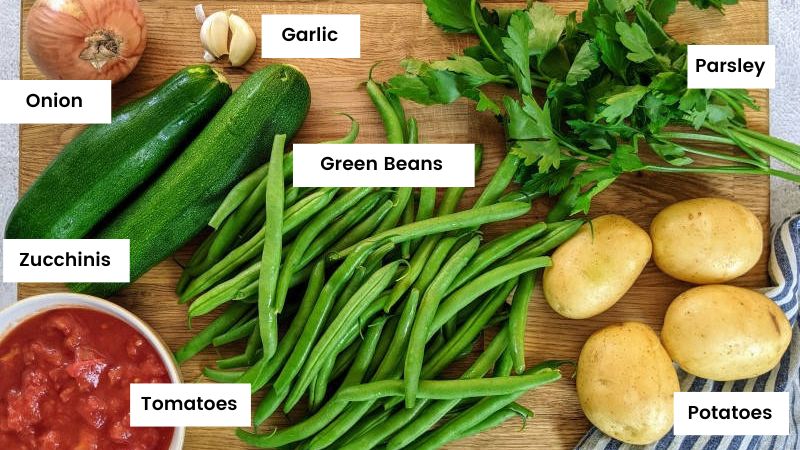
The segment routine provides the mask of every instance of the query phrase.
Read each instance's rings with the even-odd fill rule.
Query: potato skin
[[[575,235],[559,247],[552,255],[552,266],[545,269],[543,276],[543,287],[545,298],[554,311],[567,318],[579,319],[592,317],[603,312],[614,305],[631,287],[649,260],[652,252],[652,246],[648,234],[641,228],[629,220],[619,215],[605,215],[592,220],[592,224],[584,224]]]
[[[788,347],[792,333],[790,324],[780,307],[764,295],[749,289],[724,285],[708,285],[690,289],[678,296],[670,305],[666,314],[661,335],[662,342],[670,355],[685,371],[694,375],[717,381],[728,381],[756,377],[774,368]]]
[[[763,251],[763,229],[758,219],[750,210],[735,202],[720,198],[699,198],[678,202],[669,206],[658,213],[651,223],[650,232],[653,244],[654,263],[665,273],[677,279],[698,284],[722,283],[743,275],[757,263]]]
[[[636,322],[626,322],[621,324],[611,325],[592,334],[583,346],[578,363],[576,381],[578,398],[586,417],[596,426],[611,437],[627,443],[641,445],[651,443],[663,437],[673,426],[673,396],[680,388],[676,372],[669,357],[654,331],[647,325]]]

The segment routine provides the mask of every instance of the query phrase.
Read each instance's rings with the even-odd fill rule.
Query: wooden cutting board
[[[379,119],[361,85],[374,62],[384,61],[374,74],[381,80],[400,70],[397,61],[407,56],[431,59],[447,57],[474,42],[467,36],[443,35],[429,20],[421,2],[350,0],[334,2],[203,2],[207,12],[233,8],[249,22],[260,36],[260,13],[361,13],[362,33],[362,59],[301,59],[287,61],[299,67],[308,77],[312,91],[311,111],[295,142],[311,143],[338,137],[346,132],[347,122],[336,112],[349,112],[362,124],[360,143],[376,143],[385,141]],[[529,363],[548,358],[576,358],[583,342],[594,331],[608,324],[628,320],[643,321],[658,330],[668,303],[689,285],[666,277],[651,262],[630,292],[610,310],[589,320],[568,320],[553,314],[538,291],[530,309],[526,351]],[[767,178],[738,176],[691,176],[642,174],[625,176],[595,200],[592,215],[615,213],[624,215],[645,228],[661,208],[677,200],[705,196],[723,196],[752,208],[766,229],[768,225],[769,186]],[[160,1],[142,0],[148,28],[148,47],[139,65],[129,78],[113,88],[116,105],[146,93],[184,65],[202,62],[193,0]],[[573,381],[568,378],[525,395],[521,401],[537,413],[524,430],[515,419],[492,431],[458,443],[451,448],[556,449],[573,447],[589,426],[577,403]],[[667,28],[679,40],[704,44],[762,44],[767,42],[767,1],[742,0],[740,5],[728,7],[724,16],[714,10],[698,11],[683,3]],[[493,117],[477,113],[464,101],[451,106],[422,108],[408,104],[408,112],[419,120],[421,141],[441,143],[483,143],[487,150],[478,185],[483,186],[502,157],[503,134]],[[178,305],[173,290],[181,270],[175,260],[167,260],[113,299],[148,321],[175,350],[190,338],[184,305]],[[23,193],[64,144],[74,137],[81,127],[64,125],[22,125],[20,135],[20,189]],[[186,450],[247,448],[233,436],[233,429],[193,429],[187,431]],[[486,229],[488,237],[540,220],[547,206],[539,203],[533,215]],[[216,351],[208,351],[183,366],[184,381],[198,381],[201,367],[218,358]],[[244,69],[225,68],[226,75],[236,87],[249,73],[273,61],[260,60],[260,43],[255,56]],[[752,288],[767,285],[765,254],[758,266],[734,283]],[[767,130],[766,91],[752,92],[763,109],[748,114],[750,126],[762,132]],[[66,290],[62,285],[24,285],[20,286],[20,297]],[[22,46],[22,79],[42,78]],[[573,1],[550,2],[560,14],[584,7],[585,2]],[[177,260],[186,261],[194,242],[176,255]],[[34,1],[23,0],[23,19]],[[223,356],[241,352],[239,348],[221,350]],[[471,203],[480,189],[472,189],[466,196]],[[286,424],[286,418],[275,417],[272,424]],[[521,6],[521,2],[489,6]],[[197,320],[193,327],[202,327],[207,321]]]

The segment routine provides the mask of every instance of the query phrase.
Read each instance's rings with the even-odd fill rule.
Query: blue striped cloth
[[[798,269],[800,254],[800,215],[788,219],[773,232],[772,247],[769,264],[769,273],[776,286],[762,291],[782,308],[792,325],[793,334],[790,346],[777,367],[770,372],[753,379],[724,382],[711,381],[688,374],[682,370],[678,371],[682,391],[707,392],[775,391],[780,392],[789,391],[792,410],[791,418],[792,422],[790,436],[675,436],[671,431],[659,441],[645,446],[629,445],[609,437],[593,426],[576,446],[578,450],[601,449],[609,450],[624,449],[692,450],[732,449],[800,449],[800,350],[800,330],[798,326],[798,297],[800,286]]]

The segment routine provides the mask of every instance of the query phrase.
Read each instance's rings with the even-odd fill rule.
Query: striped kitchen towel
[[[798,295],[800,291],[799,274],[800,230],[800,214],[788,219],[773,232],[771,254],[769,262],[769,273],[776,286],[762,291],[782,308],[792,325],[793,334],[790,346],[777,367],[771,371],[756,378],[729,382],[712,381],[697,377],[678,370],[682,391],[706,392],[789,391],[792,407],[790,436],[676,436],[671,432],[655,443],[644,446],[626,444],[609,437],[593,427],[575,447],[580,450],[601,449],[607,450],[620,449],[695,450],[730,449],[800,449],[800,344],[800,329],[798,325]]]

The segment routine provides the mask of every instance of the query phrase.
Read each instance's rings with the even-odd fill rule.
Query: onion
[[[107,79],[114,83],[123,79],[131,72],[140,59],[146,44],[146,28],[144,16],[136,0],[37,0],[30,10],[24,35],[27,50],[35,64],[46,77],[52,79]]]

